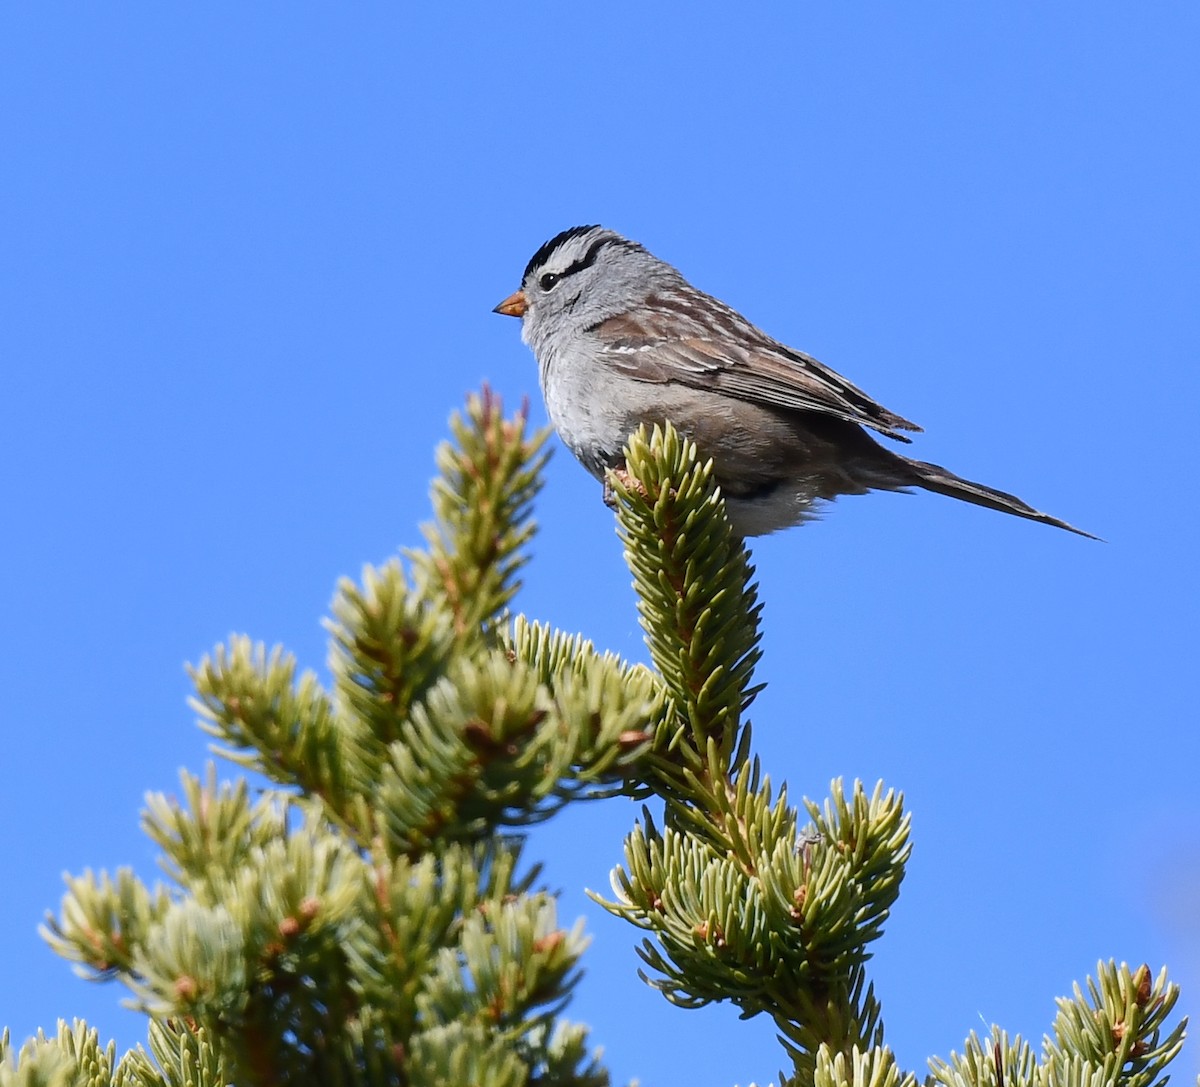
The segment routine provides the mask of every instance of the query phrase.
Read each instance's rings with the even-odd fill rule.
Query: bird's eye
[[[539,285],[543,291],[550,291],[558,283],[561,278],[560,274],[552,273],[544,273],[539,280]]]

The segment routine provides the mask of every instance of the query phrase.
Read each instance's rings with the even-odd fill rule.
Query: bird
[[[921,427],[887,408],[815,358],[772,338],[727,304],[691,285],[676,268],[653,255],[644,246],[600,225],[584,225],[563,230],[538,248],[524,270],[520,287],[493,310],[522,320],[521,338],[533,350],[548,416],[564,444],[593,476],[605,483],[609,470],[623,471],[623,447],[638,426],[671,422],[711,463],[734,531],[743,537],[761,536],[814,519],[837,496],[919,488],[1093,538],[1098,538],[1005,492],[958,476],[938,465],[906,457],[877,442],[871,433],[906,445]]]

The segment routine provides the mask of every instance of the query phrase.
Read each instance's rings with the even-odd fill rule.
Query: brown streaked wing
[[[819,412],[864,425],[900,442],[910,441],[900,430],[918,431],[922,428],[886,408],[814,358],[776,342],[719,301],[699,295],[680,299],[652,296],[636,317],[628,313],[609,318],[589,330],[606,343],[608,365],[639,380],[658,383],[672,382],[719,391],[736,398],[790,410]],[[707,314],[704,322],[696,316],[698,307]]]

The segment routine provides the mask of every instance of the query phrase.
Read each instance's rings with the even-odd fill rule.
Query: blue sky
[[[599,221],[636,238],[783,340],[812,353],[924,428],[915,453],[1008,491],[1106,538],[1104,545],[930,495],[845,498],[819,523],[754,543],[765,630],[755,742],[771,777],[818,798],[837,774],[902,788],[914,817],[915,857],[873,969],[892,1046],[916,1070],[988,1022],[1040,1039],[1060,995],[1105,957],[1169,965],[1200,1012],[1200,763],[1195,690],[1198,604],[1197,456],[1188,414],[1200,393],[1200,152],[1197,145],[1199,10],[1193,3],[758,5],[607,3],[328,8],[315,5],[8,5],[0,13],[0,487],[4,495],[0,838],[0,1020],[18,1038],[80,1014],[125,1048],[145,1037],[115,988],[79,982],[35,935],[44,910],[58,907],[62,872],[129,864],[152,879],[155,854],[137,827],[144,792],[174,789],[179,766],[202,767],[207,743],[193,723],[183,666],[235,630],[292,648],[307,666],[324,665],[323,616],[336,579],[419,541],[433,454],[450,411],[485,380],[543,417],[533,363],[512,321],[492,314],[540,242],[570,224]],[[729,1007],[679,1012],[636,979],[635,934],[591,905],[583,888],[605,889],[636,807],[616,801],[572,811],[533,837],[567,922],[585,914],[595,943],[572,1015],[590,1024],[616,1075],[649,1083],[767,1083],[785,1061],[766,1020],[741,1023]],[[599,488],[560,448],[536,510],[542,527],[518,607],[632,657],[643,654],[628,577]],[[1200,1068],[1192,1047],[1178,1071]]]

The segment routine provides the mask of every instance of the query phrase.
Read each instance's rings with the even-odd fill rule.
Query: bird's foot
[[[641,481],[632,476],[624,466],[610,469],[606,474],[603,484],[603,498],[606,505],[610,508],[616,509],[616,494],[611,482],[615,479],[624,487],[646,497],[648,492]]]

